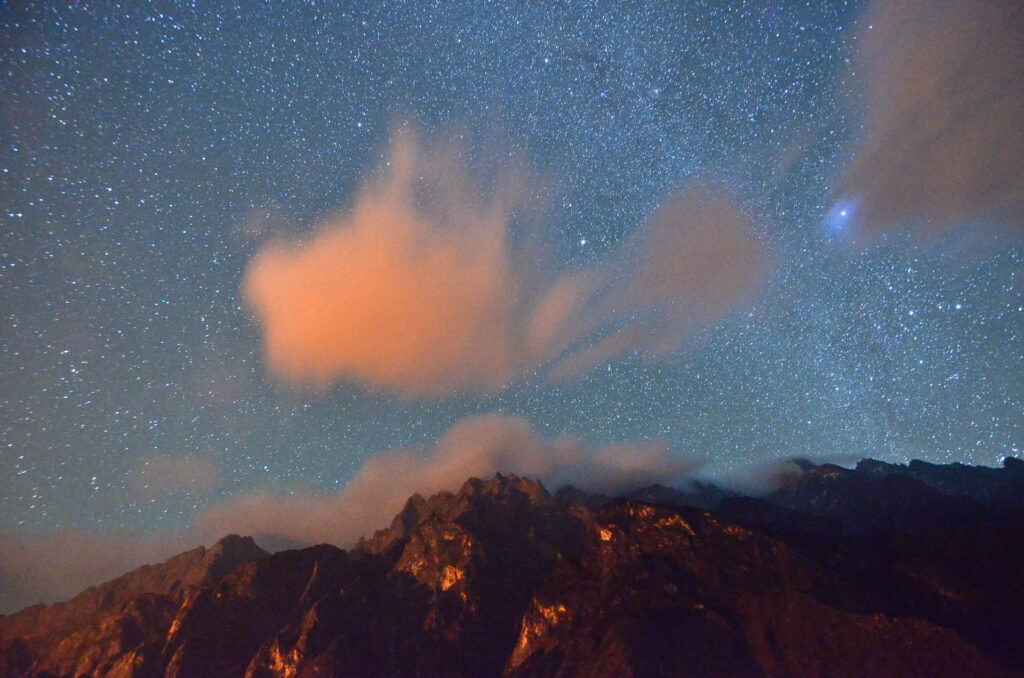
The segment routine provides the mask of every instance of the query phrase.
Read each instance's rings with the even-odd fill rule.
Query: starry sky
[[[926,173],[936,162],[910,140],[899,172],[885,167],[891,143],[868,143],[890,118],[871,117],[889,73],[898,73],[902,54],[857,55],[874,30],[904,31],[891,3],[837,2],[462,2],[412,3],[5,3],[0,14],[0,531],[44,535],[54,530],[179,533],[210,507],[253,491],[337,493],[376,455],[396,449],[430,449],[457,421],[494,413],[527,421],[544,441],[570,437],[598,446],[659,442],[716,475],[795,456],[998,464],[1024,446],[1024,271],[1018,163],[987,163],[1011,178],[994,196],[983,178],[943,201],[923,189],[916,207],[882,195],[869,178]],[[709,316],[668,351],[623,350],[566,380],[533,366],[491,388],[426,393],[343,376],[317,388],[286,383],[268,367],[261,318],[242,293],[247,272],[269,242],[309,240],[328,216],[350,208],[368,179],[383,176],[403,129],[440,147],[455,136],[464,141],[472,178],[516,166],[533,210],[526,240],[540,242],[552,279],[616,262],[672,192],[711,177],[741,214],[768,266],[752,294]],[[973,125],[1013,130],[1021,114],[983,112]],[[1008,74],[1002,106],[1023,109],[1019,73]],[[1000,142],[1020,151],[1020,134]],[[481,178],[478,193],[496,184]]]

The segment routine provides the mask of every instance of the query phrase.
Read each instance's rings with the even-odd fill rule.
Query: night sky
[[[1022,76],[1013,51],[997,92],[976,89],[1001,58],[956,61],[959,48],[973,58],[972,34],[995,50],[1017,43],[1021,7],[996,7],[1018,21],[987,21],[965,1],[929,13],[938,24],[972,18],[963,41],[929,41],[957,64],[970,107],[982,96],[997,103],[969,118],[940,87],[939,133],[974,145],[951,147],[886,141],[886,108],[906,74],[899,49],[878,48],[861,62],[858,49],[877,31],[891,31],[885,43],[914,45],[898,3],[823,2],[493,3],[453,1],[409,4],[248,3],[230,10],[219,3],[5,3],[0,13],[0,533],[43,537],[56,531],[180,534],[210,508],[252,492],[326,494],[341,491],[369,459],[395,449],[430,450],[455,423],[475,414],[522,418],[546,441],[575,438],[593,446],[661,444],[719,477],[798,455],[847,462],[866,457],[995,465],[1024,446],[1024,266],[1019,159],[990,159],[991,138],[1016,155],[1021,145]],[[268,367],[262,318],[242,292],[248,270],[271,243],[309,241],[326,220],[350,210],[365,182],[388,175],[396,137],[444,149],[454,144],[478,197],[496,190],[498,174],[514,166],[525,227],[515,231],[518,262],[536,263],[549,279],[612,267],[634,251],[644,225],[675,192],[707,180],[743,218],[764,270],[751,289],[687,325],[667,351],[636,342],[568,378],[553,378],[552,360],[519,363],[501,383],[433,389],[343,374],[315,386],[293,383]],[[960,161],[962,191],[947,191],[927,173],[976,150],[1001,182]],[[650,329],[651,323],[605,314],[605,326]],[[882,191],[910,175],[924,188]],[[1004,42],[990,32],[1009,24]],[[708,307],[696,292],[691,308]]]

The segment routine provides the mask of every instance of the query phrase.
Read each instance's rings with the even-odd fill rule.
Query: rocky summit
[[[998,469],[913,462],[906,466],[866,460],[852,469],[797,461],[774,479],[774,490],[754,498],[701,483],[684,488],[648,487],[624,497],[603,497],[564,487],[552,496],[539,482],[508,476],[468,480],[458,492],[411,498],[390,525],[347,552],[328,544],[268,555],[249,538],[232,536],[156,565],[142,567],[64,603],[33,607],[0,620],[0,676],[218,677],[441,676],[1024,676],[1024,463],[1010,458]]]

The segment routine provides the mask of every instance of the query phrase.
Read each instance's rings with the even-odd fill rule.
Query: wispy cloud
[[[838,193],[861,232],[869,237],[884,231],[909,230],[927,239],[959,226],[994,227],[1001,232],[1024,233],[1024,68],[1024,6],[1014,0],[954,0],[939,3],[922,0],[873,0],[863,18],[850,80],[864,108],[863,142],[842,177]]]

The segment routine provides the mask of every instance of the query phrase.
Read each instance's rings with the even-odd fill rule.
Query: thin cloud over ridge
[[[5,548],[0,551],[0,611],[11,612],[31,604],[68,599],[86,587],[114,578],[141,564],[158,562],[201,544],[209,545],[229,533],[252,535],[266,545],[281,543],[310,545],[326,541],[348,549],[360,538],[386,527],[413,493],[424,495],[457,490],[470,477],[488,478],[499,472],[540,479],[552,491],[568,483],[589,491],[620,492],[655,483],[670,484],[687,478],[700,465],[660,441],[597,447],[573,438],[546,439],[524,418],[480,414],[457,421],[436,444],[424,449],[391,450],[370,457],[351,481],[338,492],[298,491],[282,494],[263,489],[248,491],[199,512],[191,529],[179,533],[141,534],[125,531],[100,531],[69,529],[36,534],[13,530],[0,530]]]
[[[443,491],[455,491],[470,477],[488,478],[497,473],[514,474],[540,480],[551,490],[570,484],[585,490],[616,493],[655,483],[670,484],[684,480],[699,467],[698,463],[659,441],[596,447],[574,438],[545,439],[526,419],[492,414],[467,417],[457,422],[428,450],[414,449],[395,450],[372,456],[342,491],[335,493],[299,492],[288,496],[262,491],[242,495],[208,510],[196,522],[205,535],[233,532],[268,535],[308,544],[327,542],[349,547],[359,538],[386,526],[414,492],[426,496]]]

